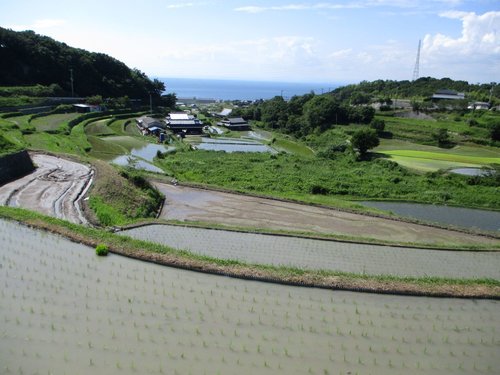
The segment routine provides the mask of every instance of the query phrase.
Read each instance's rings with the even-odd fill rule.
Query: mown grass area
[[[454,162],[471,164],[475,165],[500,164],[500,157],[488,157],[456,154],[435,152],[426,151],[408,150],[393,150],[389,151],[385,151],[382,153],[392,156],[399,156],[403,157],[421,159],[436,160]]]
[[[231,190],[254,193],[286,198],[301,197],[303,201],[335,205],[332,199],[380,199],[409,201],[438,204],[447,204],[470,207],[500,209],[500,196],[498,192],[498,182],[494,177],[482,178],[480,182],[470,177],[444,173],[417,174],[401,167],[393,162],[382,159],[371,161],[356,161],[350,154],[339,154],[334,160],[323,158],[305,158],[294,155],[284,154],[276,155],[214,152],[198,150],[190,152],[178,152],[159,161],[160,165],[179,180],[224,187]]]
[[[95,136],[88,135],[87,138],[93,149],[89,153],[89,155],[98,159],[105,160],[111,160],[120,155],[127,154],[128,150],[122,146],[105,140]]]
[[[314,151],[302,143],[293,140],[281,138],[276,138],[270,145],[277,150],[286,152],[305,157],[314,157]]]
[[[37,132],[25,135],[24,137],[30,149],[48,151],[54,153],[66,153],[81,156],[85,156],[90,151],[92,147],[83,131],[83,123],[72,128],[70,134],[52,134],[44,132]]]
[[[389,140],[383,139],[380,146],[374,149],[375,152],[386,155],[392,160],[403,166],[414,169],[424,171],[435,171],[439,169],[447,169],[459,167],[481,167],[490,164],[500,164],[500,149],[497,148],[484,146],[458,145],[449,149],[432,146],[417,144],[409,142],[391,139]]]
[[[81,115],[82,114],[76,113],[64,113],[62,114],[52,114],[47,116],[37,117],[30,121],[31,125],[35,127],[37,131],[55,131],[59,129],[63,126],[69,121]]]
[[[101,243],[107,245],[111,252],[157,263],[198,271],[236,277],[247,277],[257,280],[278,282],[326,288],[382,293],[392,293],[437,296],[448,296],[478,298],[500,298],[500,281],[492,279],[455,279],[431,277],[413,278],[388,275],[374,276],[331,271],[311,271],[297,268],[247,264],[239,261],[219,259],[198,255],[185,251],[176,250],[170,247],[115,234],[105,230],[73,224],[62,220],[45,216],[31,211],[15,208],[1,206],[0,211],[0,217],[5,219],[16,220],[35,227],[57,233],[73,240],[94,247]]]
[[[96,136],[104,136],[113,135],[117,134],[108,126],[109,119],[100,119],[102,120],[98,120],[87,123],[85,127],[85,132],[87,135]]]

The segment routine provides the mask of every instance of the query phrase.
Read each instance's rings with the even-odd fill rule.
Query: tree
[[[494,141],[500,141],[500,123],[495,123],[492,127],[490,133],[491,139]]]
[[[440,128],[439,130],[432,135],[433,139],[437,141],[439,147],[444,147],[450,144],[451,143],[447,128]]]
[[[376,131],[378,135],[380,135],[384,132],[385,128],[385,121],[381,119],[373,119],[370,124],[370,128],[375,130]]]
[[[359,151],[361,158],[365,156],[368,150],[378,146],[379,144],[379,139],[375,130],[371,129],[364,128],[359,130],[354,133],[351,139],[351,143],[353,147]]]

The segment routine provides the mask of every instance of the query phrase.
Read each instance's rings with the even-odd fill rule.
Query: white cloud
[[[491,81],[498,80],[500,75],[500,11],[493,11],[478,15],[473,12],[446,12],[439,15],[447,18],[460,20],[462,24],[461,36],[457,37],[446,35],[440,33],[433,35],[428,34],[423,38],[422,51],[423,63],[437,75],[448,76],[449,72],[459,72],[460,78],[468,80],[468,77],[479,77],[483,81]]]
[[[386,7],[402,9],[416,9],[415,13],[421,12],[425,9],[433,9],[437,6],[454,7],[462,3],[462,0],[425,0],[421,1],[409,0],[357,0],[355,1],[339,1],[336,3],[326,2],[310,3],[312,4],[302,3],[291,3],[286,5],[270,6],[256,6],[252,5],[239,7],[234,9],[235,11],[255,14],[268,11],[281,11],[314,10],[328,10],[351,9],[356,9],[382,7]]]
[[[488,12],[481,15],[477,15],[473,12],[469,13],[463,12],[448,12],[440,14],[443,17],[454,19],[458,19],[462,21],[462,29],[461,36],[457,38],[441,34],[432,35],[428,34],[424,37],[422,50],[430,58],[434,57],[455,56],[465,56],[471,58],[487,55],[494,59],[500,59],[500,12]]]
[[[65,20],[59,19],[42,19],[38,20],[35,20],[32,24],[28,24],[22,25],[22,24],[6,26],[9,28],[16,31],[31,30],[35,30],[53,28],[61,26],[66,24],[67,22]]]
[[[246,6],[235,8],[234,10],[239,12],[254,13],[252,14],[268,11],[284,11],[315,10],[330,10],[339,9],[354,8],[358,8],[361,6],[357,3],[334,4],[326,3],[318,3],[314,4],[290,4],[278,6]]]
[[[177,4],[173,4],[167,5],[167,8],[170,9],[178,9],[192,7],[194,6],[194,3],[179,3]]]

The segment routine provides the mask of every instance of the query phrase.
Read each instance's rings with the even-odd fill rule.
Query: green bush
[[[104,244],[98,244],[96,247],[96,255],[101,256],[107,256],[109,251],[108,246]]]

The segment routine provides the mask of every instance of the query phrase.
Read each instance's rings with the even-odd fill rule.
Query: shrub
[[[101,256],[107,256],[109,251],[108,246],[104,244],[98,244],[96,247],[96,255]]]

